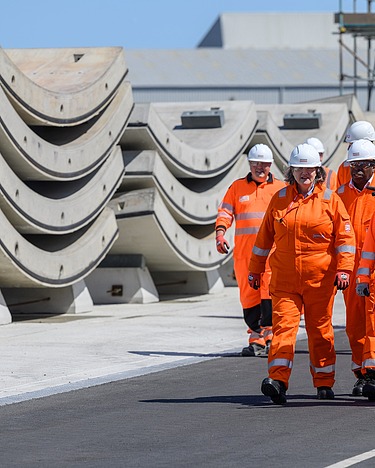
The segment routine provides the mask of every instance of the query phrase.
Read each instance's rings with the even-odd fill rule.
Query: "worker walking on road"
[[[358,269],[356,281],[356,293],[362,298],[371,299],[372,307],[366,308],[366,334],[363,348],[362,365],[362,373],[365,377],[365,380],[362,391],[362,395],[368,398],[369,401],[375,401],[375,308],[374,304],[375,256],[375,214],[373,214],[367,231],[365,237]]]
[[[226,231],[235,221],[235,232],[233,254],[235,276],[238,284],[244,320],[248,327],[249,345],[242,350],[242,356],[258,356],[266,354],[272,337],[272,307],[269,292],[270,271],[268,266],[261,278],[261,288],[256,291],[250,288],[248,282],[248,266],[253,245],[265,212],[271,198],[276,191],[285,186],[285,183],[275,178],[270,171],[273,160],[272,150],[266,145],[262,144],[257,144],[250,149],[247,157],[250,167],[250,171],[246,177],[234,181],[227,191],[218,209],[216,224],[216,245],[219,253],[228,254],[230,246],[224,236]]]
[[[326,187],[334,191],[337,189],[337,176],[336,172],[326,166],[322,166],[326,173],[326,177],[325,182]],[[323,163],[323,158],[325,153],[325,149],[323,144],[318,138],[314,137],[310,137],[304,142],[312,146],[318,151],[320,158],[321,163]]]
[[[369,140],[355,140],[348,151],[348,161],[351,174],[351,180],[340,187],[337,191],[349,214],[356,238],[356,251],[354,271],[357,271],[361,255],[365,235],[369,226],[371,217],[375,210],[375,199],[372,195],[373,191],[367,188],[373,184],[375,161],[375,146]],[[365,376],[361,373],[363,353],[363,349],[366,333],[366,310],[372,311],[373,305],[373,297],[358,296],[355,292],[356,284],[352,281],[343,293],[346,307],[346,330],[352,353],[352,360],[351,367],[357,379],[352,392],[353,396],[361,396],[365,382]]]
[[[325,175],[318,152],[310,144],[300,144],[292,151],[286,176],[287,186],[274,195],[269,205],[254,245],[249,267],[249,283],[252,288],[259,288],[260,276],[264,270],[266,261],[273,245],[276,247],[270,257],[272,273],[270,288],[273,310],[273,338],[268,356],[268,368],[269,376],[263,380],[261,387],[263,394],[271,397],[272,401],[277,404],[285,404],[289,380],[293,363],[296,339],[302,310],[304,311],[310,358],[310,370],[318,399],[334,399],[334,393],[332,389],[335,381],[335,362],[334,335],[332,323],[332,310],[336,289],[344,290],[348,287],[350,276],[354,266],[355,246],[354,234],[348,214],[340,198],[324,185]]]
[[[348,150],[353,142],[360,139],[364,139],[373,142],[375,139],[375,130],[371,123],[367,121],[355,121],[349,128],[346,135],[345,140],[349,145]],[[347,182],[349,182],[351,178],[351,174],[349,166],[349,162],[346,160],[341,163],[338,169],[337,174],[337,187],[339,187]]]

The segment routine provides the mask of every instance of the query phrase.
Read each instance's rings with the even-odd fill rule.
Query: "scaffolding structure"
[[[375,13],[372,13],[372,4],[374,0],[366,0],[367,6],[367,12],[357,12],[357,0],[353,0],[352,12],[348,13],[343,12],[342,4],[342,0],[339,0],[339,12],[335,14],[335,21],[339,26],[339,38],[340,90],[340,95],[343,95],[344,81],[351,81],[353,84],[353,92],[357,97],[358,86],[359,82],[367,82],[367,111],[370,111],[372,92],[374,86],[375,72],[375,63],[373,59],[372,42],[375,38]],[[352,74],[346,74],[344,71],[344,51],[348,52],[353,58],[353,69]],[[358,39],[364,39],[367,43],[365,57],[359,56]],[[353,45],[350,47],[344,43],[344,35],[350,34],[353,40]],[[359,65],[363,66],[365,70],[365,76],[361,75],[359,71]]]

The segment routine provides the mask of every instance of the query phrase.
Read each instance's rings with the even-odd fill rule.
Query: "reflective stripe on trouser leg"
[[[313,380],[314,387],[326,386],[331,387],[334,385],[335,368],[336,356],[334,346],[334,332],[332,324],[332,313],[334,297],[335,297],[333,287],[329,277],[328,280],[322,281],[320,289],[314,288],[306,284],[303,290],[305,317],[305,321],[310,357],[310,370]]]
[[[268,341],[271,341],[273,336],[272,327],[262,327],[262,332],[264,340],[267,344]]]
[[[260,333],[254,331],[250,329],[248,329],[249,337],[249,344],[258,344],[262,346],[265,346],[265,341],[263,337],[262,332]]]
[[[302,306],[302,299],[300,295],[282,291],[271,291],[273,310],[273,336],[268,356],[268,363],[269,377],[275,380],[280,380],[288,387],[288,383],[290,376],[293,363],[295,344],[299,326],[300,318],[300,313]]]

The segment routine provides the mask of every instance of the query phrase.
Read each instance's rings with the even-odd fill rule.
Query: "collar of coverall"
[[[314,185],[309,191],[304,198],[308,197],[309,196],[314,193],[323,191],[323,188],[321,183],[314,183]],[[298,190],[297,184],[295,181],[292,185],[293,189],[297,195],[302,195]]]
[[[248,183],[253,182],[257,184],[258,185],[262,184],[264,182],[258,182],[254,180],[253,180],[251,172],[249,172],[247,176],[247,181]],[[269,173],[267,178],[266,183],[272,183],[273,181],[273,177],[272,173]]]

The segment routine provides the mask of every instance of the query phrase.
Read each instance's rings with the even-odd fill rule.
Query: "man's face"
[[[266,181],[270,172],[271,162],[265,162],[251,161],[249,162],[250,166],[250,170],[252,175],[253,180],[257,182],[262,182]]]
[[[360,160],[354,161],[349,163],[351,175],[354,185],[359,186],[364,186],[367,182],[372,177],[374,170],[374,161],[366,160]]]

